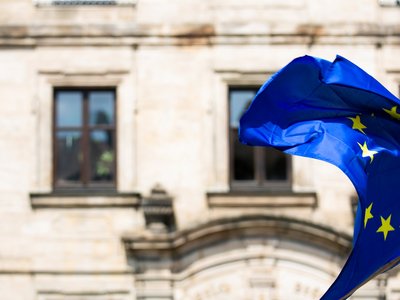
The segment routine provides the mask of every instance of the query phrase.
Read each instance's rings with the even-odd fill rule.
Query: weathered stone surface
[[[338,53],[352,60],[377,78],[396,95],[400,80],[400,7],[381,7],[376,0],[331,1],[295,0],[141,0],[129,5],[64,6],[40,5],[35,0],[0,0],[0,300],[116,300],[139,299],[143,300],[302,299],[318,299],[337,274],[349,250],[353,221],[352,200],[357,196],[348,179],[339,171],[328,164],[302,158],[293,158],[293,189],[288,193],[231,193],[229,181],[228,86],[257,86],[295,57],[308,54],[331,59]],[[117,92],[117,189],[112,194],[96,193],[58,195],[52,189],[52,156],[53,92],[55,87],[115,87]],[[394,268],[385,278],[374,281],[359,292],[356,299],[379,299],[384,293],[389,300],[398,297],[399,274]],[[166,190],[168,201],[160,204],[145,201],[158,183]],[[171,221],[170,232],[157,226],[165,215]]]

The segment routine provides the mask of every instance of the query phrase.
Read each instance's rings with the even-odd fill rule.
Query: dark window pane
[[[290,178],[290,174],[288,170],[290,166],[290,161],[286,155],[275,149],[271,148],[246,146],[241,144],[238,139],[238,131],[240,118],[248,108],[257,93],[258,88],[245,88],[230,89],[229,96],[229,118],[231,157],[231,175],[235,185],[243,188],[243,184],[247,184],[251,187],[271,187],[274,185],[281,187],[283,183],[289,183]],[[242,184],[238,184],[241,180]]]
[[[115,156],[113,148],[113,143],[114,137],[113,131],[101,130],[95,130],[90,132],[90,161],[91,181],[114,181],[114,166]]]
[[[81,173],[80,169],[81,153],[81,132],[77,131],[59,131],[56,136],[57,158],[57,180],[59,183],[70,182],[76,182],[80,181]]]
[[[237,135],[237,130],[232,130],[232,138],[234,142],[233,145],[234,149],[233,150],[233,180],[255,180],[254,159],[254,148],[244,145],[239,142]]]
[[[245,112],[250,104],[256,93],[256,91],[254,90],[233,90],[230,94],[230,127],[233,128],[238,128],[239,126],[239,121],[244,112]]]
[[[114,93],[111,91],[94,91],[89,93],[89,125],[109,125],[114,124]]]
[[[238,139],[238,133],[239,121],[242,115],[247,109],[252,100],[255,95],[256,91],[251,89],[245,90],[230,90],[230,122],[232,146],[233,154],[232,152],[233,160],[233,180],[255,180],[254,148],[241,144]]]
[[[287,159],[285,154],[275,149],[271,148],[265,148],[265,165],[264,163],[265,169],[266,179],[269,180],[287,180]]]
[[[61,127],[76,126],[74,127],[82,126],[82,106],[83,96],[81,92],[77,91],[59,91],[56,95],[56,123],[57,127]]]

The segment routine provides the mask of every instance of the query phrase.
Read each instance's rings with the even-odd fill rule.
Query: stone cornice
[[[0,46],[71,46],[75,45],[134,46],[146,45],[153,46],[174,45],[178,46],[215,45],[230,44],[234,45],[291,44],[302,44],[306,45],[319,44],[339,45],[360,44],[380,45],[387,44],[400,44],[400,25],[382,25],[374,23],[362,24],[328,24],[324,25],[312,24],[294,24],[278,26],[260,26],[252,31],[240,24],[225,24],[221,25],[205,24],[184,24],[171,26],[159,25],[119,25],[107,24],[75,25],[8,25],[0,26]]]

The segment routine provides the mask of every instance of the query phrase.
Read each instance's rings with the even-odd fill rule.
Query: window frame
[[[265,147],[252,147],[254,152],[254,162],[253,160],[255,176],[254,180],[234,180],[234,142],[235,137],[233,133],[234,129],[230,126],[231,110],[231,94],[233,91],[248,90],[253,90],[257,92],[260,86],[252,85],[230,85],[227,92],[228,98],[228,103],[227,107],[228,111],[228,118],[229,166],[229,180],[230,190],[235,191],[261,191],[265,190],[272,191],[287,191],[291,190],[293,173],[292,166],[292,160],[291,156],[286,154],[286,173],[287,177],[286,180],[268,180],[263,167],[265,163],[265,157],[269,148]]]
[[[88,191],[92,192],[111,191],[115,191],[117,186],[117,161],[118,157],[117,144],[117,90],[115,86],[91,86],[87,87],[83,86],[55,86],[53,90],[52,131],[52,186],[55,191]],[[83,158],[80,164],[81,177],[79,181],[75,183],[61,184],[58,182],[57,173],[58,152],[57,147],[57,140],[56,135],[58,131],[67,130],[74,130],[72,129],[82,130],[82,152]],[[97,129],[108,130],[113,133],[113,143],[112,147],[114,154],[113,170],[114,176],[113,180],[108,182],[100,182],[98,183],[90,181],[90,155],[89,138],[90,132]],[[79,127],[65,127],[61,129],[57,129],[57,107],[56,103],[57,95],[59,91],[75,91],[82,92],[83,96],[82,109],[82,125]],[[113,110],[114,125],[89,125],[89,113],[88,96],[90,92],[95,92],[98,91],[109,91],[113,93]]]

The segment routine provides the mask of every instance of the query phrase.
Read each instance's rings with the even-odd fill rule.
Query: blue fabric
[[[274,75],[261,87],[247,111],[240,120],[239,137],[242,143],[254,146],[272,146],[286,153],[319,159],[330,163],[341,169],[350,179],[358,193],[359,205],[354,230],[353,249],[339,276],[321,299],[328,300],[346,299],[360,286],[376,275],[392,267],[398,262],[400,253],[400,195],[398,190],[400,177],[400,101],[371,76],[354,64],[342,57],[337,56],[334,62],[308,56],[304,56],[294,60]]]

